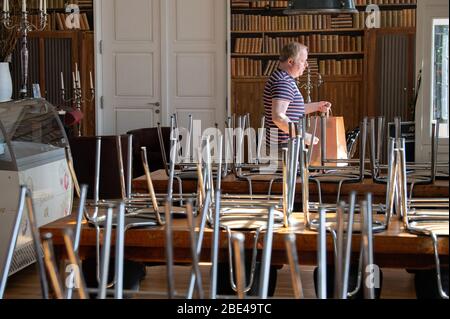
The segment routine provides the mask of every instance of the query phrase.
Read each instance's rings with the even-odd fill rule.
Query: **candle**
[[[61,90],[65,90],[64,83],[64,79],[63,72],[61,72]]]
[[[43,3],[42,0],[39,0],[39,11],[42,11],[43,7]]]
[[[4,0],[3,3],[3,10],[1,11],[6,12],[7,10],[7,0]]]
[[[72,72],[73,87],[75,90],[76,88],[76,79],[75,74],[76,73]]]
[[[27,9],[26,4],[26,0],[22,0],[22,12],[26,12]]]
[[[44,0],[44,13],[47,13],[47,0]]]
[[[77,80],[77,82],[78,86],[76,87],[81,88],[81,82],[79,70],[77,70],[77,75],[76,73]]]
[[[93,81],[92,73],[90,70],[90,88],[93,89],[94,88]]]
[[[4,5],[6,2],[6,10],[5,10],[8,14],[10,10],[9,7],[9,0],[4,0]]]

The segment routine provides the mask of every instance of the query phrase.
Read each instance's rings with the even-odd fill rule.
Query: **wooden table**
[[[344,184],[341,191],[341,199],[347,199],[350,192],[356,191],[360,194],[372,193],[375,201],[385,202],[386,185],[374,183],[372,179],[366,178],[362,183],[348,184]],[[449,197],[449,180],[440,180],[432,185],[416,185],[414,189],[414,197]],[[249,190],[248,181],[236,178],[234,175],[229,175],[223,179],[221,184],[223,193],[248,194]],[[168,178],[164,170],[159,170],[152,173],[151,175],[156,193],[167,193],[167,184]],[[253,176],[252,188],[254,194],[267,194],[271,177],[265,175]],[[336,202],[336,196],[339,186],[335,183],[321,183],[323,202]],[[133,188],[136,193],[148,193],[145,176],[133,179]],[[192,193],[197,191],[197,181],[192,179],[190,180],[183,180],[182,185],[184,193]],[[311,200],[318,201],[317,197],[318,189],[316,183],[310,183],[309,187]],[[301,181],[299,177],[297,181],[296,201],[301,202]],[[282,190],[282,186],[279,182],[273,184],[273,194],[281,194]],[[178,183],[175,179],[174,186],[174,192],[178,192]]]
[[[375,261],[380,267],[401,268],[426,268],[434,265],[433,251],[431,238],[418,236],[404,232],[401,223],[397,220],[392,220],[389,230],[374,235],[374,247]],[[146,229],[131,229],[126,234],[126,245],[125,252],[126,258],[137,261],[152,263],[165,262],[165,231],[163,226]],[[294,214],[297,222],[291,229],[278,229],[274,234],[272,260],[272,264],[277,265],[287,264],[284,242],[284,234],[290,231],[295,232],[297,240],[296,244],[301,264],[310,265],[316,264],[316,256],[317,236],[315,232],[306,230],[302,221],[303,214]],[[176,263],[182,264],[191,262],[189,235],[185,219],[175,219],[173,228],[174,258]],[[52,232],[54,240],[55,250],[58,255],[64,255],[62,230],[68,227],[74,227],[74,218],[70,216],[40,228],[41,233]],[[80,254],[82,258],[95,255],[95,243],[96,233],[95,229],[87,225],[83,225],[81,239]],[[201,261],[210,261],[212,230],[206,229],[201,257]],[[439,239],[439,252],[442,264],[448,264],[449,246],[447,237]],[[222,231],[220,243],[220,260],[227,260],[227,248],[226,233]],[[246,232],[246,255],[249,256],[252,245],[253,232]],[[353,257],[358,258],[360,236],[356,234],[353,241]],[[328,261],[332,262],[332,240],[328,234]],[[264,240],[263,234],[258,240],[258,248],[262,247]]]

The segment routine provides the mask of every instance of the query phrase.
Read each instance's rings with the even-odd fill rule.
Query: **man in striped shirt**
[[[293,42],[286,45],[282,50],[279,58],[280,62],[278,69],[274,71],[266,83],[264,91],[265,121],[267,144],[283,147],[287,144],[289,136],[289,122],[297,123],[300,117],[302,117],[306,114],[317,112],[328,112],[331,107],[331,103],[324,101],[306,104],[296,83],[295,79],[301,76],[308,66],[308,48],[304,45],[297,42]],[[307,144],[311,144],[311,136],[305,138]],[[270,133],[275,130],[277,135]],[[319,141],[315,138],[314,145]]]

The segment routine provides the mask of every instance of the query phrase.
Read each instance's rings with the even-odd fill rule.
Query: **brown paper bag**
[[[335,116],[326,116],[326,159],[330,160],[341,159],[348,159],[348,156],[345,131],[344,118]],[[321,140],[321,116],[312,116],[310,119],[310,124],[308,129],[308,133],[313,134]],[[310,166],[321,166],[321,141],[316,145],[312,146],[312,152]],[[326,163],[325,166],[338,167],[346,166],[349,164],[343,163]]]

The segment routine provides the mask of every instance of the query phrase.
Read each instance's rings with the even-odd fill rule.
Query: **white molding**
[[[231,47],[231,0],[227,0],[226,3],[227,8],[226,9],[226,13],[227,17],[226,19],[227,23],[226,30],[227,35],[226,36],[227,42],[227,46],[226,50],[227,54],[227,61],[226,72],[227,78],[226,109],[226,113],[225,113],[227,117],[232,117],[231,102]]]
[[[162,0],[160,3],[160,29],[161,34],[160,38],[161,66],[160,74],[161,84],[160,91],[161,89],[161,126],[169,126],[168,120],[170,111],[169,100],[169,68],[168,63],[169,57],[167,53],[169,50],[169,35],[170,29],[168,23],[170,22],[168,18],[170,1]]]
[[[101,16],[102,0],[93,0],[94,18],[94,31],[95,65],[95,88],[96,92],[95,97],[95,120],[96,126],[95,135],[101,135],[103,131],[103,112],[100,107],[100,101],[103,94],[103,89],[102,85],[103,81],[103,72],[102,57],[99,51],[99,44],[102,39],[102,23]]]

